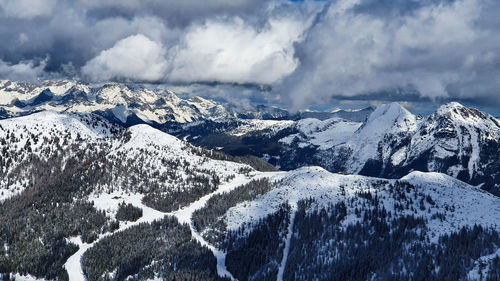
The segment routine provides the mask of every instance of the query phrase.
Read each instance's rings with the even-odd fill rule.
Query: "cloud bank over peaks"
[[[494,93],[498,98],[499,92],[485,85],[493,85],[500,86],[498,79],[482,84],[480,76],[492,78],[491,74],[485,73],[485,69],[494,70],[496,75],[500,75],[499,58],[495,49],[499,47],[498,29],[484,13],[489,1],[467,0],[437,2],[419,7],[410,12],[402,14],[358,12],[357,6],[363,5],[363,1],[340,1],[330,6],[325,14],[308,33],[306,40],[297,46],[301,67],[284,81],[282,91],[289,94],[286,98],[297,107],[311,101],[318,103],[333,97],[353,97],[364,96],[381,91],[401,88],[416,89],[422,98],[465,98],[486,97]],[[493,5],[497,11],[498,5]]]
[[[47,63],[47,60],[39,61],[40,62],[32,61],[22,61],[16,64],[10,64],[1,60],[0,61],[0,79],[7,79],[17,81],[28,81],[33,82],[40,78],[44,76],[44,69]]]
[[[166,83],[180,85],[203,83],[210,85],[232,84],[264,86],[266,98],[291,107],[300,108],[327,103],[332,100],[363,100],[384,98],[397,101],[432,100],[457,100],[500,105],[500,16],[500,2],[496,0],[344,0],[318,1],[256,0],[214,0],[202,4],[198,1],[156,0],[0,0],[0,46],[0,79],[30,79],[42,77],[80,78],[91,81],[120,81]],[[243,91],[223,89],[224,97],[230,96],[237,100],[248,96]]]
[[[310,22],[292,18],[271,18],[259,28],[250,24],[240,17],[222,17],[199,24],[191,25],[178,39],[172,38],[163,44],[161,40],[166,38],[169,31],[160,29],[156,33],[148,32],[154,36],[140,34],[132,35],[118,41],[112,47],[102,51],[83,66],[82,71],[83,77],[95,81],[122,80],[156,82],[172,82],[179,83],[210,82],[246,84],[271,84],[276,83],[293,72],[299,64],[298,59],[294,55],[294,44],[300,42]],[[118,23],[107,21],[106,25],[114,25]]]

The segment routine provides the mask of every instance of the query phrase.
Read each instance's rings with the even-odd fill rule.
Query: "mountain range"
[[[223,104],[200,97],[193,97],[186,99],[179,98],[174,92],[165,89],[153,90],[142,85],[113,83],[101,85],[89,85],[74,81],[45,81],[39,84],[0,80],[0,116],[7,117],[19,116],[43,110],[49,110],[72,113],[94,113],[105,117],[117,123],[127,126],[143,123],[158,126],[170,123],[188,123],[201,120],[222,120],[230,118],[274,120],[295,120],[310,117],[321,119],[336,117],[351,118],[361,121],[374,109],[370,107],[360,111],[351,111],[339,110],[331,112],[302,111],[295,114],[283,109],[261,105],[242,108],[233,104]]]
[[[183,99],[168,90],[154,91],[141,86],[117,84],[90,86],[71,81],[45,82],[41,85],[2,81],[0,87],[0,202],[0,280],[37,280],[394,280],[497,280],[500,276],[500,249],[500,121],[488,114],[454,103],[445,104],[428,116],[415,116],[397,103],[352,111],[290,113],[279,108],[260,106],[245,110],[197,97]]]

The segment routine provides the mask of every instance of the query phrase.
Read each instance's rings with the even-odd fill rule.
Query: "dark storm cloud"
[[[162,1],[106,0],[102,1],[84,0],[77,1],[61,0],[1,0],[0,5],[0,41],[0,58],[4,63],[15,64],[27,60],[37,62],[48,57],[46,71],[61,71],[63,65],[70,63],[76,67],[80,67],[104,50],[111,47],[120,40],[133,35],[142,34],[163,44],[175,44],[179,32],[191,23],[202,22],[206,19],[224,15],[237,16],[251,15],[258,9],[262,7],[262,1],[239,0],[233,1],[226,0],[208,1],[202,4],[198,1],[189,0],[185,1]]]
[[[218,0],[201,2],[196,0],[179,1],[175,0],[0,0],[0,78],[31,80],[38,78],[67,77],[99,82],[111,80],[179,84],[201,83],[216,85],[210,96],[219,94],[224,97],[246,98],[251,95],[243,91],[233,91],[219,84],[263,84],[271,86],[272,91],[264,91],[267,99],[286,103],[296,108],[321,103],[330,100],[366,100],[371,98],[379,100],[437,101],[454,99],[499,104],[500,70],[499,2],[495,0],[346,0],[325,2],[311,1],[296,2],[281,0]]]
[[[498,23],[492,11],[500,11],[497,1],[460,0],[456,1],[431,2],[424,4],[410,5],[405,13],[382,13],[373,8],[360,8],[376,5],[375,1],[340,1],[332,4],[318,23],[309,30],[304,41],[296,45],[296,50],[301,66],[291,75],[287,77],[281,90],[290,103],[298,107],[311,102],[320,103],[333,97],[357,98],[376,97],[383,91],[395,93],[394,89],[404,89],[397,92],[400,99],[412,100],[416,89],[420,98],[435,100],[492,100],[498,104],[500,80],[499,53],[500,41]],[[387,6],[386,2],[382,1],[380,5]]]
[[[261,8],[265,1],[261,0],[247,1],[249,0],[216,0],[199,2],[199,0],[185,0],[181,1],[175,0],[102,0],[81,0],[80,2],[83,7],[87,8],[89,17],[94,17],[98,19],[113,17],[120,17],[133,18],[137,16],[149,16],[153,15],[162,18],[167,22],[169,26],[184,27],[190,24],[194,21],[201,20],[215,16],[226,15],[236,15],[243,16],[255,13]]]
[[[353,13],[368,14],[383,17],[398,15],[399,16],[411,14],[420,9],[427,6],[439,4],[449,4],[456,0],[363,0],[365,1],[360,1],[353,6]]]

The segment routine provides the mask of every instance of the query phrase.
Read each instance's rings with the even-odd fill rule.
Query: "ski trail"
[[[474,267],[468,272],[468,280],[480,280],[478,281],[486,280],[486,277],[491,269],[489,264],[487,264],[487,262],[493,259],[497,256],[500,256],[500,249],[497,249],[496,251],[491,254],[479,257],[474,263]]]
[[[258,177],[257,175],[264,175],[264,173],[260,173],[250,177],[246,177],[242,175],[238,175],[234,180],[229,183],[222,185],[214,192],[204,196],[187,207],[181,209],[172,213],[176,217],[180,223],[185,223],[189,224],[193,238],[197,240],[201,244],[209,248],[217,259],[217,271],[219,276],[224,277],[228,277],[232,280],[236,280],[232,275],[227,269],[225,265],[226,253],[216,248],[212,245],[207,242],[198,232],[195,228],[192,219],[192,215],[195,211],[204,207],[209,199],[214,195],[219,194],[230,191],[241,185],[245,184]]]
[[[287,262],[288,255],[289,253],[291,240],[293,232],[294,222],[297,209],[297,205],[294,203],[292,203],[291,206],[290,222],[288,227],[286,239],[285,243],[285,247],[283,251],[283,256],[279,269],[277,276],[277,281],[283,281],[284,270]]]
[[[72,243],[73,242],[79,246],[79,250],[74,254],[70,257],[68,259],[64,265],[65,270],[66,269],[70,281],[86,281],[85,275],[84,275],[82,266],[81,261],[83,255],[89,248],[93,246],[94,243],[89,244],[81,242],[79,237],[76,239],[72,239]]]
[[[194,239],[195,239],[199,242],[204,246],[208,247],[216,258],[217,260],[217,272],[220,277],[229,277],[232,281],[236,280],[232,275],[227,269],[225,265],[226,253],[216,248],[212,245],[207,242],[196,230],[194,226],[194,222],[192,220],[190,224],[191,233]]]
[[[82,258],[85,252],[103,238],[125,230],[133,226],[144,222],[149,223],[161,219],[166,215],[175,216],[181,224],[186,222],[190,226],[192,237],[205,246],[209,248],[217,259],[217,271],[219,276],[226,276],[231,278],[231,280],[236,280],[226,268],[225,263],[226,253],[216,248],[210,244],[196,231],[192,218],[192,214],[197,210],[204,207],[209,199],[214,195],[230,191],[241,185],[245,184],[252,180],[266,175],[266,173],[254,173],[250,176],[238,175],[228,183],[220,185],[217,190],[202,197],[188,206],[170,213],[164,213],[146,206],[142,202],[142,196],[123,197],[123,201],[143,209],[143,216],[135,222],[120,222],[120,228],[111,233],[101,234],[97,240],[91,243],[83,243],[79,237],[68,239],[79,246],[79,250],[69,258],[64,265],[69,277],[69,281],[87,281],[83,271],[82,262]],[[104,194],[100,196],[110,197],[106,199],[111,201],[114,194]]]
[[[79,250],[69,258],[64,265],[69,277],[69,281],[86,281],[86,278],[83,272],[82,262],[82,258],[84,254],[87,250],[93,246],[103,238],[125,230],[133,226],[144,222],[149,223],[159,219],[163,218],[166,214],[146,206],[142,204],[140,197],[132,197],[125,201],[126,203],[130,203],[137,207],[142,208],[143,212],[143,216],[135,222],[120,222],[120,226],[117,230],[100,235],[98,239],[91,243],[83,243],[79,237],[68,239],[79,246]]]

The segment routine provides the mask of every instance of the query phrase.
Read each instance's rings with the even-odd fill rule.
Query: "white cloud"
[[[173,52],[172,68],[169,79],[173,81],[212,81],[246,83],[262,83],[266,84],[273,83],[292,73],[298,65],[298,61],[294,56],[294,43],[300,41],[307,24],[303,22],[286,18],[270,20],[266,26],[260,30],[248,24],[238,17],[227,20],[211,20],[202,25],[192,27],[185,36],[181,43]]]
[[[483,28],[479,28],[477,24],[481,19],[483,2],[479,0],[459,0],[449,3],[440,3],[424,6],[402,15],[359,13],[350,8],[339,7],[349,1],[339,2],[331,6],[323,18],[310,31],[306,40],[299,47],[301,65],[296,72],[284,81],[283,90],[288,101],[298,107],[312,102],[321,103],[333,96],[352,97],[396,88],[413,86],[425,97],[435,98],[466,95],[463,91],[467,89],[480,89],[476,87],[467,87],[464,83],[476,74],[479,69],[489,69],[495,62],[491,52],[500,45],[498,39],[493,39],[496,32]],[[473,95],[488,95],[476,91]],[[449,89],[460,89],[452,93]]]
[[[16,64],[10,64],[0,59],[0,77],[11,80],[18,81],[34,81],[43,76],[44,74],[44,69],[47,63],[47,59],[38,63],[31,61],[22,61]]]
[[[91,31],[92,35],[91,39],[97,48],[104,49],[110,48],[112,46],[119,40],[137,34],[141,34],[156,42],[167,42],[172,40],[171,36],[176,34],[172,30],[167,28],[163,20],[155,16],[142,16],[130,19],[119,17],[106,18],[97,22],[92,26],[86,28]]]
[[[20,33],[19,36],[18,42],[20,45],[24,44],[29,41],[29,40],[28,36],[24,33]]]
[[[57,3],[57,0],[0,0],[0,6],[4,11],[7,17],[10,17],[24,19],[31,19],[38,16],[50,16],[53,12],[53,10]]]
[[[206,5],[200,5],[200,2],[197,0],[186,0],[182,1],[172,0],[79,0],[79,2],[83,3],[89,7],[93,7],[100,8],[104,6],[121,7],[137,9],[144,9],[150,7],[165,7],[173,9],[185,8],[186,9],[200,8],[200,10],[204,6],[212,8],[212,7],[219,8],[236,7],[249,5],[255,1],[249,0],[213,0],[206,3]]]
[[[369,93],[408,86],[419,91],[424,97],[479,99],[498,102],[500,69],[499,0],[444,0],[402,1],[350,0],[293,2],[285,0],[214,0],[200,5],[200,1],[152,0],[0,0],[0,42],[0,58],[11,63],[2,66],[30,66],[40,58],[49,57],[45,70],[51,72],[43,75],[85,75],[89,78],[102,81],[109,79],[137,81],[194,82],[263,83],[272,85],[271,95],[301,107],[313,103],[323,103],[333,96],[368,98]],[[245,95],[237,91],[226,91],[239,98]],[[318,9],[324,6],[330,7],[318,14]],[[142,34],[143,38],[135,38],[134,34]],[[7,75],[4,70],[0,79]]]
[[[166,51],[162,44],[156,42],[141,34],[137,34],[118,41],[112,48],[103,51],[97,56],[88,62],[82,69],[82,74],[95,81],[105,81],[115,79],[123,80],[146,81],[157,81],[163,78],[167,69],[167,62],[165,58]]]

